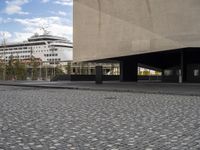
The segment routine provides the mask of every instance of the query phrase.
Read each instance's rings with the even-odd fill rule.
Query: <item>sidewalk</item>
[[[89,81],[79,82],[72,82],[68,81],[60,82],[38,81],[0,81],[0,85],[9,86],[33,87],[38,88],[46,88],[67,89],[86,90],[103,91],[124,92],[144,93],[155,94],[164,94],[181,95],[196,96],[200,96],[200,84],[194,84],[186,83],[182,84],[174,83],[143,83],[137,82],[139,83],[121,82],[104,82],[103,84],[97,85],[94,81],[90,82]]]

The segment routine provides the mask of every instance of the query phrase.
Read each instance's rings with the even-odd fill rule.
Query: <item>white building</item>
[[[30,59],[32,56],[36,58],[40,58],[43,62],[46,62],[50,64],[59,63],[70,61],[72,61],[73,57],[73,48],[72,43],[67,40],[66,38],[45,34],[41,35],[35,34],[34,36],[30,37],[27,41],[19,43],[3,44],[5,45],[0,46],[0,59],[6,60],[7,63],[11,56],[15,59],[19,59],[21,60],[26,59]]]

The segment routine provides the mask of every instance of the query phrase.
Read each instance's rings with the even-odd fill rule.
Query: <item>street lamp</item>
[[[4,31],[2,34],[3,39],[3,43],[2,43],[4,48],[3,49],[3,63],[4,61],[3,65],[4,63],[3,72],[3,80],[5,80],[6,76],[6,62],[5,55],[6,43],[6,39]]]
[[[55,48],[54,46],[51,46],[51,49],[50,49],[52,53],[50,54],[52,54],[53,64],[53,76],[55,76],[55,67],[56,63],[55,65],[56,61],[55,63],[55,57],[53,56],[55,56],[54,52]]]
[[[42,61],[40,60],[39,59],[40,65],[40,80],[42,80],[42,63],[41,65]]]

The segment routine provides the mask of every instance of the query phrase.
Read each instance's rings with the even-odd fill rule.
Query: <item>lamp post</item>
[[[4,46],[3,51],[3,63],[4,61],[3,65],[4,63],[3,72],[3,80],[7,79],[6,78],[6,61],[5,56],[6,42],[5,33],[2,34],[3,40],[3,48]]]
[[[38,60],[40,61],[40,80],[42,80],[42,60]]]
[[[31,47],[31,56],[30,54],[31,58],[31,68],[32,66],[31,71],[31,78],[33,81],[33,62],[34,64],[33,59],[33,54],[32,45]]]
[[[54,52],[55,48],[53,45],[51,48],[51,53],[52,51],[51,55],[52,53],[53,65],[53,72],[52,70],[53,74],[52,72],[53,76],[55,76],[55,56]]]
[[[48,76],[48,70],[47,69],[48,65],[47,67],[48,63],[47,61],[45,66],[46,68],[46,81]]]
[[[54,53],[55,47],[53,47],[53,52],[52,50],[53,54],[53,56],[54,60],[53,58],[54,64],[54,74],[53,74],[55,77],[55,55],[54,57],[55,54]]]

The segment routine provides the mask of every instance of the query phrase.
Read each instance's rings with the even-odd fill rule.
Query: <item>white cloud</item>
[[[50,31],[50,34],[58,36],[62,36],[67,38],[72,41],[72,37],[73,27],[65,24],[67,21],[62,18],[54,16],[50,17],[41,18],[23,19],[14,19],[15,22],[20,24],[24,26],[24,30],[21,32],[15,32],[14,35],[16,37],[14,41],[23,41],[30,37],[32,35],[37,32],[37,33],[42,34],[43,32],[41,29],[41,27],[47,27],[47,30]]]
[[[4,11],[5,13],[9,15],[15,14],[26,15],[30,13],[22,11],[22,5],[23,5],[29,2],[29,0],[7,0],[6,3],[6,7]]]
[[[65,5],[72,6],[73,4],[73,0],[55,0],[54,3],[56,4]]]
[[[61,16],[66,16],[68,14],[64,13],[66,12],[60,11],[57,13]]]
[[[2,24],[4,20],[1,16],[0,19],[0,24]]]
[[[6,42],[8,38],[9,40],[12,36],[12,34],[10,32],[6,31],[0,31],[0,35],[1,39],[0,38],[1,42],[1,45],[5,37]]]
[[[43,4],[44,3],[47,3],[51,0],[41,0]]]
[[[11,22],[13,20],[10,18],[4,18],[0,17],[0,24],[3,24]]]
[[[12,42],[20,42],[27,41],[27,37],[28,38],[33,35],[32,33],[20,32],[14,32],[12,40]]]
[[[49,11],[51,14],[56,15],[63,16],[67,16],[67,13],[63,11],[57,11],[59,12],[53,11]]]

